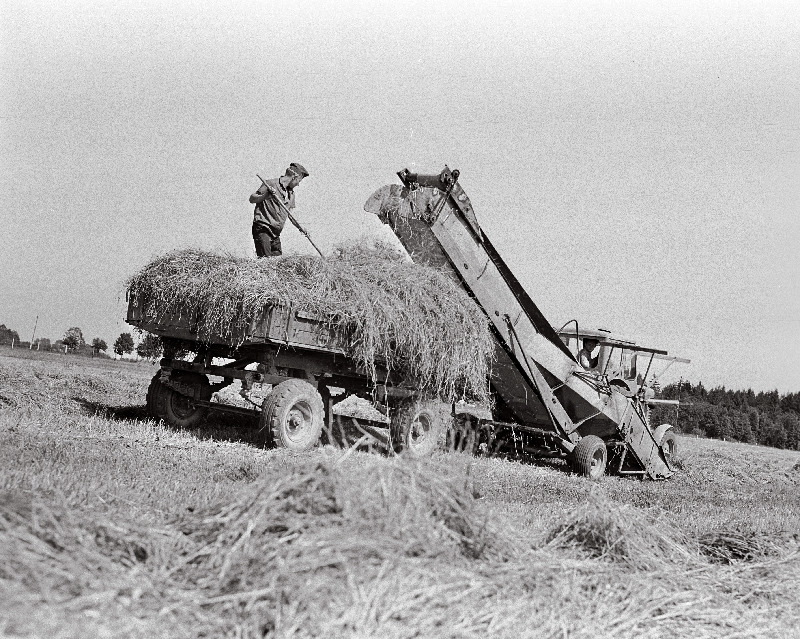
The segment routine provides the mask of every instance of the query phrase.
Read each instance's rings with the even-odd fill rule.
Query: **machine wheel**
[[[449,413],[441,402],[433,400],[418,400],[413,399],[404,401],[397,406],[390,416],[390,427],[392,444],[395,452],[404,452],[416,457],[428,457],[436,450],[440,438],[446,430]]]
[[[161,387],[160,390],[154,389],[152,400],[157,415],[171,425],[177,428],[191,428],[202,422],[206,418],[208,411],[207,407],[196,405],[194,399],[177,392],[159,381],[155,383]],[[189,384],[194,387],[196,396],[198,387],[200,399],[209,401],[212,394],[208,378],[204,375],[196,373],[181,371],[172,372],[172,378],[183,384]]]
[[[572,452],[572,465],[574,470],[579,474],[594,480],[599,479],[605,472],[607,461],[607,449],[605,444],[602,439],[594,435],[588,435],[579,441]]]
[[[292,379],[279,383],[263,402],[259,425],[259,429],[266,438],[277,446],[296,451],[305,451],[314,447],[319,440],[322,432],[325,410],[322,399],[316,388],[306,381],[298,379]]]
[[[661,439],[660,444],[664,456],[669,466],[672,466],[676,458],[678,451],[678,440],[676,435],[672,429],[666,431]]]

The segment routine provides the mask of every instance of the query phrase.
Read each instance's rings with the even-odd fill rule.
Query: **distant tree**
[[[779,407],[780,399],[777,389],[772,391],[764,392],[763,391],[758,393],[755,398],[755,405],[766,410],[770,410]]]
[[[155,360],[160,357],[163,351],[163,345],[160,338],[156,335],[150,334],[146,334],[136,348],[137,354],[142,358]]]
[[[69,350],[74,351],[86,345],[80,327],[70,327],[64,335],[63,342]]]
[[[751,431],[756,441],[758,441],[759,425],[759,411],[755,408],[749,408],[747,415]]]
[[[678,399],[679,393],[679,389],[677,384],[667,384],[661,388],[659,397],[665,399]]]
[[[800,419],[795,413],[788,412],[781,415],[780,423],[786,436],[785,448],[796,450],[800,449]]]
[[[793,411],[799,415],[800,415],[800,393],[789,393],[781,398],[780,404],[782,411]]]
[[[707,398],[708,392],[700,380],[697,385],[693,388],[689,383],[690,393],[691,396],[703,400]]]
[[[98,355],[100,351],[107,351],[107,343],[102,339],[98,337],[95,337],[92,342],[92,347],[94,350],[95,355]]]
[[[680,406],[679,412],[679,424],[680,432],[707,437],[719,437],[723,435],[720,426],[718,418],[715,412],[716,407],[700,402],[691,402]]]
[[[768,417],[763,420],[761,428],[760,439],[759,443],[778,448],[786,448],[788,441],[787,434],[782,425]]]
[[[134,348],[134,342],[131,333],[122,333],[116,340],[113,347],[114,352],[118,355],[121,356],[132,352]]]
[[[8,328],[4,324],[0,324],[0,344],[19,344],[20,340],[18,333]]]
[[[751,443],[755,441],[750,423],[749,416],[746,412],[738,411],[731,411],[730,416],[732,427],[732,437],[737,440],[747,443]]]
[[[48,338],[38,338],[34,344],[34,348],[38,350],[46,351],[51,350],[52,346],[51,340]]]

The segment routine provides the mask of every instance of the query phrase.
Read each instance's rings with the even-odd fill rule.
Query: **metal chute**
[[[405,170],[398,172],[403,185],[388,185],[377,190],[367,201],[364,208],[390,226],[414,261],[442,269],[460,282],[486,313],[496,342],[491,384],[496,400],[495,423],[514,429],[514,424],[503,424],[497,418],[513,422],[530,436],[535,449],[554,447],[578,460],[583,456],[572,454],[587,442],[603,441],[613,451],[621,474],[645,474],[654,478],[668,477],[673,473],[647,419],[646,405],[626,386],[623,394],[602,376],[590,376],[577,362],[573,354],[527,293],[480,227],[468,197],[458,182],[459,173],[446,167],[440,173],[429,175],[416,174]]]

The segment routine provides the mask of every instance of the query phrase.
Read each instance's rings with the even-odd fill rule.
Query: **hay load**
[[[250,320],[272,305],[291,305],[295,309],[329,318],[344,338],[346,354],[363,365],[373,382],[376,378],[376,364],[383,366],[394,376],[410,381],[423,393],[450,402],[463,398],[486,402],[492,343],[487,319],[480,308],[457,283],[435,269],[410,262],[392,248],[381,244],[371,247],[339,247],[331,257],[293,255],[257,260],[191,249],[172,252],[153,260],[127,281],[128,295],[141,303],[146,314],[158,318],[174,313],[199,317],[198,338],[223,337],[233,345]]]

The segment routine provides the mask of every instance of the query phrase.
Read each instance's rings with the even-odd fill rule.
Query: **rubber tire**
[[[580,475],[593,480],[599,479],[605,472],[608,459],[607,447],[602,439],[594,435],[588,435],[580,440],[576,445],[571,455],[571,460],[574,471]]]
[[[392,445],[396,453],[402,453],[415,457],[430,457],[437,448],[441,439],[447,428],[450,413],[445,405],[435,400],[416,400],[412,399],[400,402],[390,416],[390,429]]]
[[[279,383],[264,401],[259,422],[259,430],[268,442],[278,447],[300,452],[309,450],[316,446],[320,439],[324,423],[325,409],[321,395],[313,385],[306,381],[298,379],[292,379]]]
[[[175,428],[187,429],[194,427],[206,419],[208,408],[194,405],[193,400],[181,394],[164,384],[160,383],[161,391],[154,396],[156,411],[163,420]],[[208,402],[212,394],[207,376],[196,373],[181,371],[174,371],[171,376],[182,383],[200,386],[200,398]]]
[[[668,429],[663,435],[659,443],[662,449],[663,454],[670,466],[674,463],[679,449],[677,436],[672,429]]]
[[[159,407],[161,405],[160,398],[161,393],[163,392],[164,386],[161,381],[161,374],[159,370],[152,379],[148,388],[146,399],[146,410],[148,415],[155,419],[163,419],[164,415],[160,414]]]

